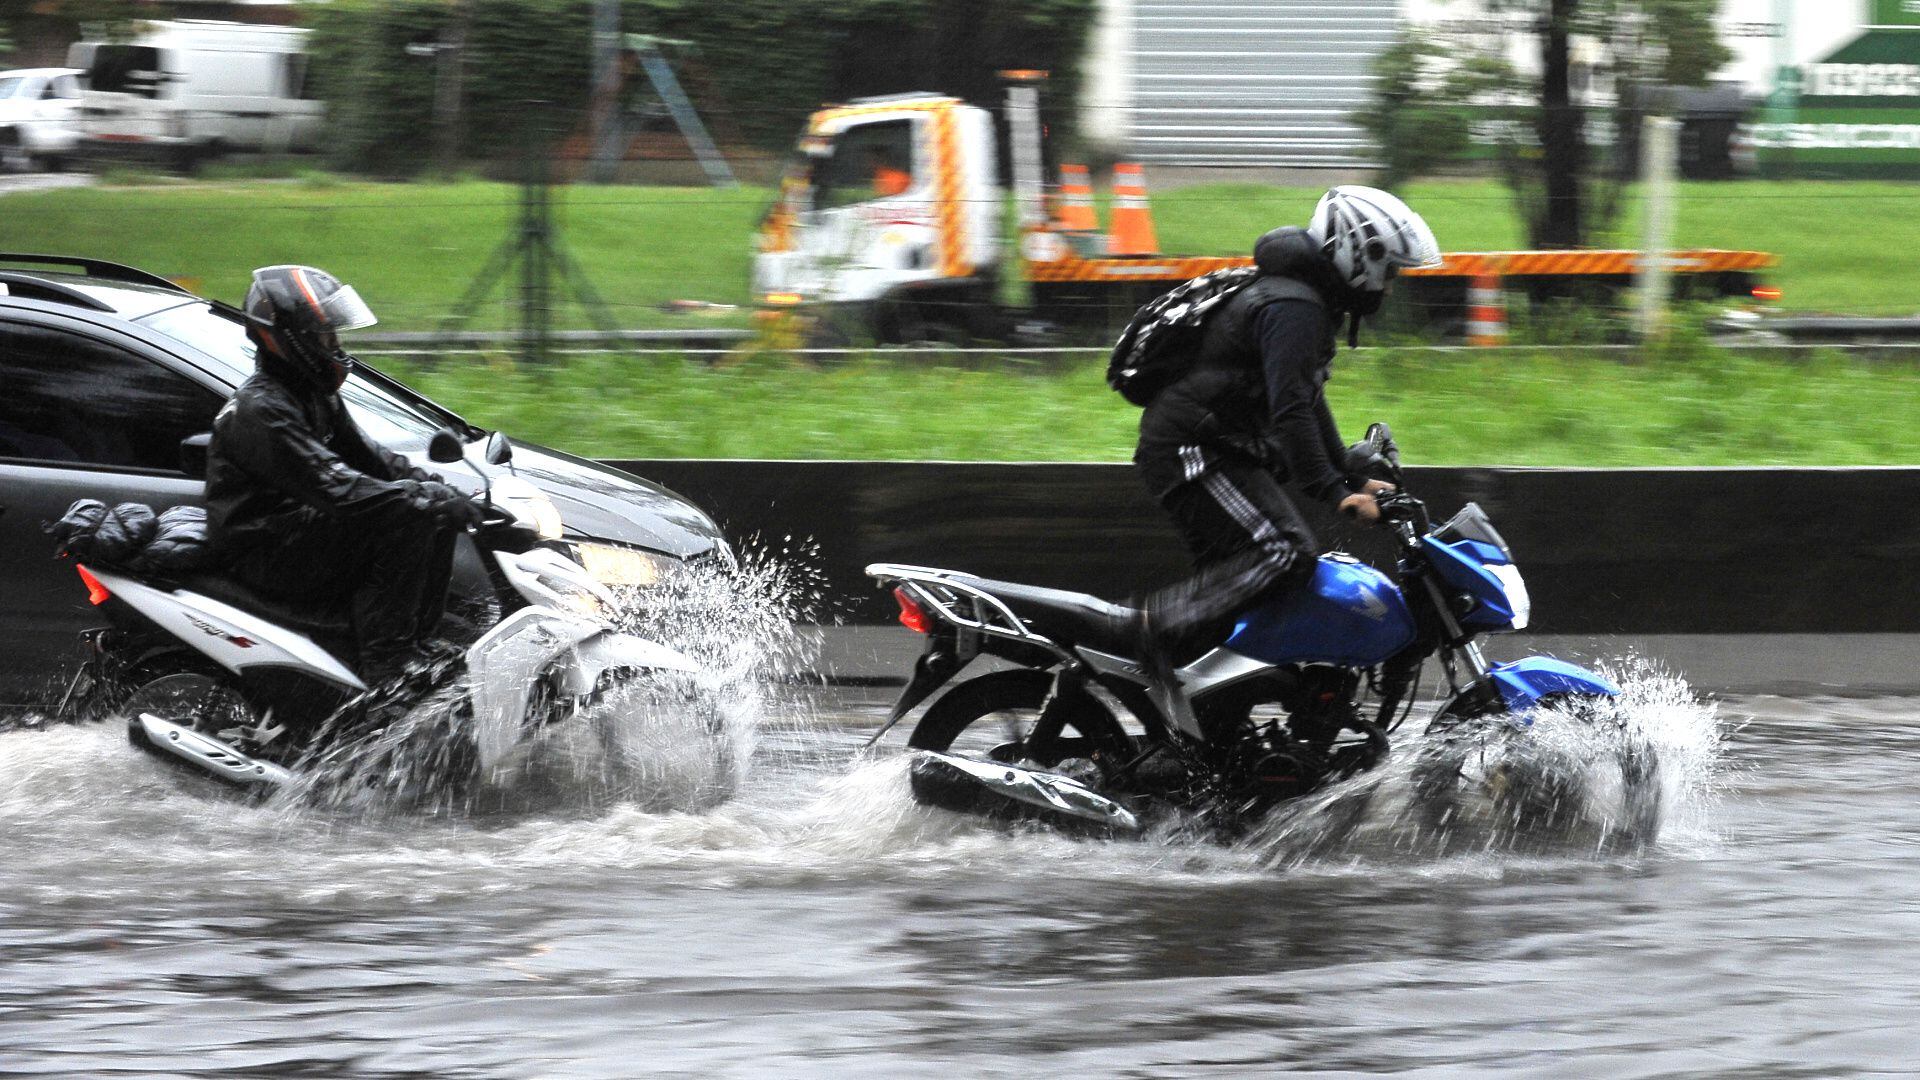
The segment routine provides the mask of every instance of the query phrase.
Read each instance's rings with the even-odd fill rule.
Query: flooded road
[[[1912,1070],[1912,1023],[1920,1008],[1920,838],[1911,792],[1920,752],[1920,699],[1726,699],[1709,708],[1673,706],[1670,736],[1693,754],[1658,846],[1642,855],[1412,855],[1388,836],[1306,859],[1255,842],[1232,848],[1187,842],[1095,843],[993,829],[909,805],[899,756],[857,757],[886,691],[820,691],[762,732],[748,784],[732,802],[706,813],[552,810],[457,821],[357,817],[233,803],[128,748],[115,727],[0,732],[0,1077],[463,1077],[1031,1076],[1037,1072],[1122,1077],[1402,1072],[1442,1075],[1831,1077]]]

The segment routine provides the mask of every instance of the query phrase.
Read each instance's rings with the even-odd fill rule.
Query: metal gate
[[[1146,162],[1191,165],[1256,165],[1302,167],[1366,167],[1375,164],[1371,143],[1349,116],[1367,104],[1372,60],[1391,42],[1401,23],[1397,0],[1133,0],[1131,20],[1131,93],[1130,156]]]

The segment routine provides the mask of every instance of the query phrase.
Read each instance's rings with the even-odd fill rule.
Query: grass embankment
[[[300,180],[116,186],[9,196],[0,201],[0,250],[57,251],[112,259],[195,280],[210,295],[237,301],[254,266],[291,260],[321,265],[353,281],[392,329],[432,329],[455,304],[507,233],[516,213],[517,187],[483,182],[392,184],[348,181],[319,175]],[[1780,253],[1784,262],[1773,278],[1785,288],[1784,307],[1874,315],[1919,311],[1909,253],[1920,249],[1920,188],[1888,182],[1753,182],[1681,184],[1677,242],[1681,246],[1752,248]],[[566,248],[624,326],[741,325],[742,317],[669,315],[659,305],[676,298],[746,304],[753,231],[772,194],[767,190],[580,186],[557,195]],[[1161,244],[1169,252],[1234,253],[1274,223],[1304,222],[1321,188],[1208,185],[1154,194],[1153,201]],[[1522,245],[1522,233],[1505,189],[1487,179],[1416,183],[1406,190],[1449,250],[1507,249]],[[478,325],[504,325],[514,281],[504,280]],[[1630,215],[1614,242],[1630,246],[1635,233]],[[585,325],[578,312],[562,304],[561,324]]]
[[[769,358],[717,369],[665,358],[584,357],[543,373],[501,363],[416,367],[390,364],[402,378],[482,424],[582,454],[610,457],[761,457],[768,458],[1124,461],[1130,459],[1139,413],[1103,385],[1104,361],[1021,368],[866,361],[820,368]],[[1910,422],[1920,394],[1920,368],[1907,364],[1874,365],[1828,355],[1792,361],[1720,351],[1627,364],[1608,357],[1503,352],[1491,355],[1412,349],[1370,349],[1341,356],[1328,391],[1351,439],[1372,419],[1390,421],[1409,464],[1646,465],[1861,465],[1920,462],[1920,429]]]

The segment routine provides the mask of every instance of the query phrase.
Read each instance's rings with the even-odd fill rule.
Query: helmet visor
[[[342,286],[329,295],[318,299],[326,328],[335,332],[347,331],[377,324],[377,318],[352,286]]]

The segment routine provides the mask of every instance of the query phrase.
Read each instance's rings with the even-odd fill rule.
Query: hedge
[[[624,0],[622,30],[690,42],[669,50],[678,76],[722,145],[777,150],[791,143],[805,117],[825,101],[924,89],[955,94],[981,104],[997,104],[1001,93],[995,72],[1011,67],[1050,70],[1049,99],[1069,103],[1077,94],[1080,61],[1099,0],[834,0],[773,4],[760,0]],[[459,0],[339,0],[311,9],[316,86],[327,103],[336,165],[386,174],[411,172],[431,160],[435,60],[408,50],[442,41],[458,14]],[[463,60],[466,117],[459,148],[468,159],[510,155],[528,139],[575,131],[583,124],[590,82],[592,0],[465,0],[468,28]],[[1071,111],[1055,108],[1052,119],[1059,133],[1071,138]],[[638,77],[632,93],[651,97],[650,84]]]

